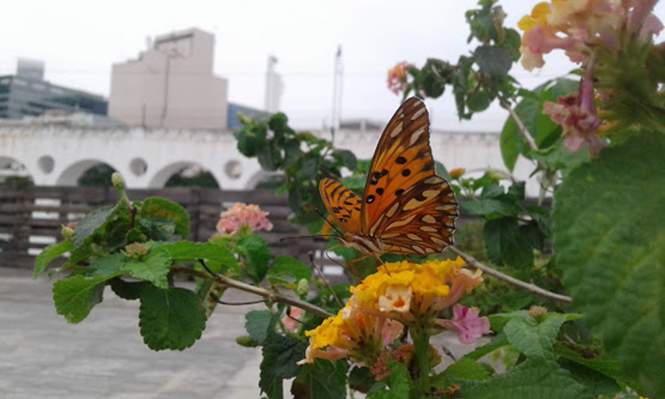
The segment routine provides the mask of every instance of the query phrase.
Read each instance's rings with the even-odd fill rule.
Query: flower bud
[[[298,283],[295,291],[300,297],[306,296],[309,291],[309,281],[306,279],[301,279]]]
[[[66,239],[69,240],[72,238],[74,231],[75,230],[71,228],[63,225],[61,231],[62,236]]]
[[[449,173],[451,179],[455,180],[461,178],[465,173],[465,168],[454,168],[456,169],[452,169]]]
[[[139,260],[143,258],[149,251],[149,247],[142,243],[136,242],[125,247],[125,252],[126,256],[132,259]]]
[[[240,336],[236,338],[236,343],[241,346],[250,348],[258,346],[257,345],[257,344],[250,336],[246,335],[242,336]]]

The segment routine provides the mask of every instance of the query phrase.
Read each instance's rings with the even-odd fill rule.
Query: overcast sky
[[[405,60],[421,66],[429,56],[456,62],[459,55],[468,53],[472,47],[466,44],[469,30],[464,18],[465,10],[476,7],[476,1],[464,0],[361,1],[355,0],[317,1],[313,0],[275,1],[163,1],[147,0],[83,1],[21,0],[4,4],[0,29],[0,75],[15,73],[16,59],[20,57],[39,59],[46,62],[46,79],[53,83],[109,96],[112,64],[136,58],[146,46],[146,38],[192,27],[197,27],[216,34],[215,73],[229,79],[229,100],[254,107],[263,107],[267,57],[271,54],[280,59],[276,70],[283,75],[285,85],[281,108],[297,127],[320,128],[331,116],[334,59],[338,44],[343,48],[344,75],[342,118],[366,117],[386,122],[401,100],[386,89],[386,71],[397,62]],[[428,102],[433,126],[437,129],[482,131],[499,130],[505,117],[501,110],[495,110],[458,125],[451,94],[447,92],[442,99]],[[565,73],[574,68],[563,56],[549,56],[543,70],[531,74],[516,65],[511,73],[527,87],[532,87],[545,80]],[[530,12],[536,0],[504,0],[502,4],[508,15],[507,26],[514,27],[521,16]],[[665,8],[662,2],[656,7],[656,15],[664,20]]]

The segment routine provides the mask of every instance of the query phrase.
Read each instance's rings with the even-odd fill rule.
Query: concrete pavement
[[[235,337],[245,334],[244,317],[249,307],[221,307],[211,318],[201,339],[192,347],[182,352],[172,351],[153,352],[143,343],[138,329],[138,301],[125,301],[118,298],[107,287],[104,302],[96,306],[86,320],[77,325],[69,325],[62,316],[57,315],[51,297],[51,283],[44,278],[33,280],[29,271],[0,268],[0,398],[7,399],[58,398],[111,398],[115,399],[190,398],[258,398],[259,365],[261,361],[260,350],[241,347],[235,343]],[[232,300],[249,299],[241,293],[234,293]]]

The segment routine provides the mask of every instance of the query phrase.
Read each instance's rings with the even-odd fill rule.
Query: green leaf
[[[36,257],[34,270],[33,277],[36,278],[42,274],[46,269],[49,263],[55,259],[66,253],[74,250],[75,248],[74,244],[70,240],[66,240],[61,242],[47,247]]]
[[[594,398],[600,396],[609,398],[613,398],[621,389],[617,383],[611,378],[590,368],[588,368],[572,361],[560,360],[559,363],[561,367],[569,371],[573,379],[582,385],[586,387],[588,391],[592,394]]]
[[[557,96],[564,96],[577,88],[579,82],[568,79],[557,79],[538,86],[532,93],[536,96],[525,97],[515,108],[515,112],[523,123],[528,132],[534,139],[539,148],[545,148],[555,143],[561,133],[561,127],[550,120],[549,115],[542,114],[543,105],[545,101],[556,102]],[[506,166],[512,173],[519,154],[525,154],[531,151],[517,125],[512,117],[508,117],[501,133],[501,152]]]
[[[480,71],[488,74],[497,79],[505,76],[512,67],[513,57],[509,48],[489,45],[483,45],[476,48],[474,55]]]
[[[504,330],[508,340],[515,349],[529,358],[549,360],[554,360],[552,349],[553,344],[562,324],[566,321],[566,315],[549,315],[540,323],[536,324],[534,319],[530,321],[524,318],[514,318],[505,325]]]
[[[137,223],[140,228],[141,232],[143,232],[148,240],[157,241],[167,241],[171,239],[175,233],[175,225],[172,221],[162,218],[142,218],[137,220]]]
[[[594,399],[583,386],[576,382],[567,371],[559,367],[555,361],[540,361],[528,360],[504,374],[497,376],[487,382],[460,382],[461,389],[458,396],[461,399],[484,399],[488,398],[497,399],[532,398],[547,399]]]
[[[121,298],[127,300],[135,300],[140,298],[142,293],[144,289],[151,285],[148,281],[131,282],[125,281],[120,278],[121,277],[117,277],[109,280],[109,284],[116,295]]]
[[[357,167],[357,161],[356,157],[354,153],[348,150],[343,150],[337,149],[333,151],[332,156],[341,162],[343,166],[351,171],[355,171]]]
[[[169,286],[167,278],[171,266],[171,262],[168,254],[164,251],[153,249],[145,256],[140,260],[135,260],[127,258],[122,265],[122,270],[133,277],[150,282],[157,287],[165,289]]]
[[[122,271],[122,262],[126,259],[124,255],[120,253],[116,253],[111,255],[100,258],[96,260],[89,266],[85,269],[83,274],[87,277],[104,277],[117,274]]]
[[[346,399],[346,389],[348,365],[343,361],[336,361],[318,360],[311,364],[307,364],[301,367],[300,372],[293,383],[291,393],[298,398],[339,399]]]
[[[478,216],[482,216],[488,219],[504,218],[501,216],[511,216],[519,213],[520,209],[514,203],[498,199],[485,199],[475,202],[462,202],[461,204],[462,208],[468,211],[473,215]]]
[[[183,239],[188,239],[190,232],[190,217],[187,211],[182,206],[175,202],[159,197],[149,197],[144,200],[140,212],[140,217],[145,218],[160,218],[172,221],[175,225],[175,232],[180,235]]]
[[[403,364],[393,361],[389,361],[388,365],[390,370],[390,375],[388,383],[390,390],[376,391],[371,393],[368,397],[370,399],[396,399],[409,398],[411,387],[411,378],[408,370]]]
[[[282,161],[282,155],[280,150],[275,147],[274,141],[269,141],[266,146],[261,146],[257,151],[257,158],[262,168],[267,171],[276,171],[280,165]]]
[[[501,332],[492,338],[489,343],[475,349],[471,352],[464,356],[464,358],[468,358],[474,360],[478,360],[484,356],[488,354],[509,344],[505,335]],[[493,323],[492,328],[493,331],[498,331],[495,328]]]
[[[500,265],[506,264],[515,268],[527,268],[533,266],[533,250],[520,230],[518,224],[517,218],[513,217],[502,217],[502,218],[490,220],[485,223],[484,230],[484,239],[488,253],[493,263]]]
[[[273,313],[267,310],[257,311],[249,311],[245,316],[246,322],[245,327],[251,339],[259,345],[262,345],[268,335],[269,329],[273,317]]]
[[[306,344],[297,339],[275,334],[270,334],[266,339],[262,348],[263,360],[260,367],[260,373],[259,388],[271,399],[283,397],[283,379],[288,379],[297,376],[300,368],[295,364],[305,357]]]
[[[585,325],[600,335],[607,350],[618,357],[627,376],[638,379],[648,397],[665,397],[665,370],[665,341],[662,334],[665,323],[663,288],[665,284],[665,212],[665,176],[662,172],[665,168],[665,136],[654,132],[644,132],[619,147],[604,150],[598,160],[581,166],[570,174],[555,194],[553,217],[554,225],[554,244],[557,254],[557,265],[564,270],[563,284],[573,298],[575,306],[585,314]]]
[[[286,286],[298,284],[299,281],[303,279],[310,281],[311,277],[311,268],[300,261],[289,256],[277,256],[268,271],[266,277],[273,285],[286,285]],[[291,281],[284,281],[285,277]]]
[[[488,370],[482,365],[467,357],[463,357],[432,378],[432,384],[438,388],[443,389],[447,389],[453,384],[460,380],[482,381],[491,379]]]
[[[491,103],[493,96],[487,91],[483,89],[478,89],[469,94],[466,100],[466,105],[470,112],[479,112],[483,111],[488,108]]]
[[[183,350],[193,345],[201,336],[206,324],[205,311],[198,306],[198,299],[195,293],[187,289],[179,288],[162,289],[150,286],[143,290],[140,307],[139,320],[140,331],[147,346],[151,349],[156,351],[168,349],[175,350]]]
[[[365,367],[354,366],[351,370],[348,377],[348,384],[351,389],[358,391],[362,393],[367,393],[372,386],[374,385],[375,381],[374,377],[371,373],[369,368]]]
[[[68,322],[74,324],[78,323],[85,319],[95,305],[101,302],[101,297],[106,281],[122,274],[121,270],[104,276],[88,277],[81,275],[76,275],[57,281],[53,286],[53,298],[57,313],[65,317]]]
[[[554,353],[560,360],[565,359],[579,364],[585,367],[596,371],[613,379],[631,387],[636,390],[640,391],[641,387],[638,382],[627,377],[621,370],[621,366],[618,359],[605,353],[590,355],[582,350],[582,354],[560,343],[554,344]]]
[[[265,125],[258,124],[255,122],[249,122],[249,124],[242,127],[242,129],[234,131],[234,136],[237,140],[237,147],[240,153],[248,157],[253,157],[257,155],[257,152],[260,147],[266,145],[267,130]]]
[[[219,262],[226,266],[237,268],[237,260],[232,252],[227,246],[210,243],[197,243],[186,241],[178,242],[163,244],[156,248],[161,251],[165,251],[171,259],[204,259]]]
[[[266,241],[258,236],[252,235],[253,236],[244,237],[237,241],[236,246],[240,251],[248,260],[248,267],[247,274],[256,284],[260,283],[266,275],[268,264],[271,256],[270,252],[270,248]]]
[[[77,225],[72,236],[72,241],[75,247],[79,248],[83,246],[86,239],[92,235],[96,230],[100,229],[114,210],[113,206],[103,207],[90,213],[78,221]]]

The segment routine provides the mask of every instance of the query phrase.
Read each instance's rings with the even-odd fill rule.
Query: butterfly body
[[[375,256],[390,253],[408,255],[424,255],[440,252],[453,242],[452,237],[458,212],[458,205],[451,187],[445,179],[435,174],[429,139],[429,118],[424,103],[416,98],[410,98],[401,105],[391,119],[383,133],[374,155],[363,197],[358,196],[342,184],[331,179],[322,179],[319,185],[321,197],[333,220],[343,233],[338,239],[341,244]]]

